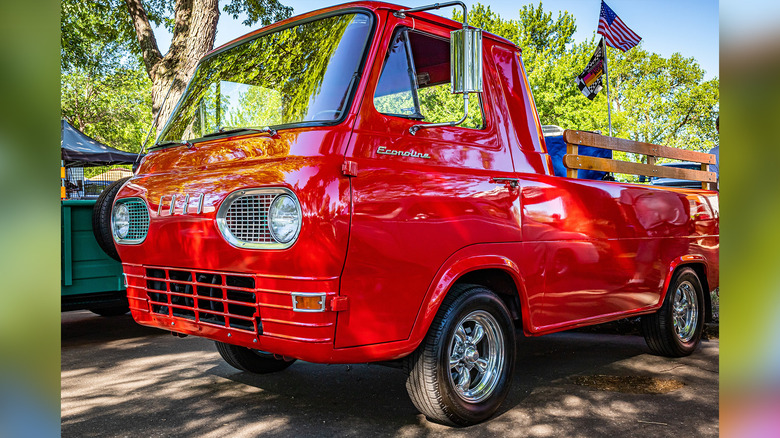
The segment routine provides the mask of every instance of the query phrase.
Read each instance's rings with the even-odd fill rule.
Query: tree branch
[[[677,133],[687,124],[694,110],[694,105],[691,105],[688,110],[683,119],[667,136],[666,144],[669,144],[674,137],[676,137]]]
[[[160,51],[146,12],[141,0],[125,0],[129,13],[134,25],[141,50],[146,70],[151,80],[154,81],[153,73],[156,66],[162,58]]]

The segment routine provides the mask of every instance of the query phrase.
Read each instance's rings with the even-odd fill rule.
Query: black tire
[[[505,398],[510,388],[514,369],[515,351],[514,327],[509,313],[504,303],[492,292],[484,287],[472,285],[456,285],[450,291],[441,306],[423,342],[407,359],[407,391],[413,403],[429,420],[447,425],[466,426],[480,422],[492,416]],[[472,335],[479,331],[477,325],[483,325],[483,333],[474,343]],[[485,360],[484,368],[494,372],[482,373],[477,363],[480,359]],[[456,379],[466,383],[467,388],[457,389]],[[450,359],[458,356],[457,365],[451,366]],[[479,383],[487,389],[480,389]]]
[[[642,316],[641,321],[642,331],[648,346],[654,354],[670,357],[681,357],[689,355],[695,350],[700,342],[704,323],[705,311],[705,304],[702,285],[694,270],[690,268],[681,268],[674,275],[671,281],[662,306],[656,313]],[[675,310],[675,303],[679,304]]]
[[[115,306],[110,307],[94,308],[90,308],[89,310],[94,313],[100,316],[107,317],[114,317],[123,315],[127,314],[130,310],[127,304]]]
[[[215,341],[216,346],[219,353],[228,364],[239,370],[259,374],[266,374],[281,371],[287,368],[295,362],[295,359],[289,360],[275,358],[273,354],[221,342]]]
[[[97,199],[94,208],[93,206],[92,223],[93,233],[98,244],[105,253],[116,260],[121,261],[114,243],[111,228],[111,218],[113,202],[118,192],[124,183],[131,178],[127,177],[118,180],[112,183],[103,190]]]

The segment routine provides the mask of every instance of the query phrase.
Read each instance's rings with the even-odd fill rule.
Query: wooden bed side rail
[[[703,189],[714,189],[717,178],[716,174],[708,170],[710,164],[716,164],[715,157],[711,154],[665,146],[606,136],[590,132],[571,130],[564,130],[563,138],[567,145],[567,153],[563,158],[564,165],[567,169],[567,177],[576,178],[578,169],[583,169],[618,173],[701,181]],[[611,159],[577,155],[579,145],[645,155],[647,156],[647,164],[622,161]],[[701,163],[701,170],[686,169],[655,165],[656,158],[666,158]]]

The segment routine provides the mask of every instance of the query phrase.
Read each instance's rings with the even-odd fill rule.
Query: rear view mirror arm
[[[468,27],[467,12],[467,6],[461,1],[450,1],[452,2],[439,3],[415,8],[399,10],[393,14],[398,18],[405,18],[407,13],[418,12],[452,6],[459,6],[463,8],[463,45],[462,68],[464,76],[463,92],[464,98],[464,112],[462,117],[459,121],[425,124],[417,124],[410,127],[409,130],[410,134],[415,135],[419,129],[423,129],[447,126],[454,126],[459,125],[466,121],[468,114],[469,93],[466,87],[465,75],[468,70],[468,55],[466,57],[469,40],[466,36],[466,31]],[[451,82],[455,79],[451,77]],[[452,38],[450,44],[453,44]]]

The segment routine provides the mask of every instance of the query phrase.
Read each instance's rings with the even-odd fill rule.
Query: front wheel
[[[281,371],[287,368],[295,362],[295,359],[289,360],[281,359],[277,359],[273,354],[230,344],[215,341],[217,349],[223,359],[230,365],[239,370],[259,374],[266,374]]]
[[[701,338],[705,312],[703,307],[704,303],[703,289],[700,281],[694,270],[690,268],[683,268],[676,272],[672,280],[661,308],[654,314],[642,316],[641,322],[643,334],[647,344],[652,352],[656,354],[671,357],[680,357],[690,355],[697,347]]]
[[[100,316],[107,317],[112,317],[119,316],[127,314],[130,310],[128,304],[122,304],[118,305],[109,307],[102,307],[90,308],[89,310],[94,313]]]
[[[480,286],[468,285],[456,285],[448,294],[421,345],[407,359],[409,374],[406,385],[410,398],[419,411],[432,421],[450,425],[465,426],[480,422],[493,415],[509,391],[514,367],[515,345],[513,324],[505,304],[491,291]]]

